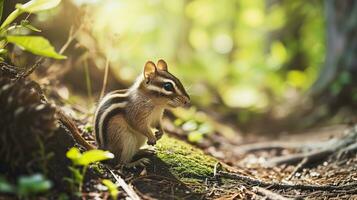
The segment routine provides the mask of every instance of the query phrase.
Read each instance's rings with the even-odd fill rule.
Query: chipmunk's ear
[[[157,69],[163,71],[168,71],[167,64],[164,60],[160,59],[157,64]]]
[[[155,76],[157,70],[155,64],[151,61],[147,61],[144,68],[144,78],[148,80],[149,82],[151,78]]]

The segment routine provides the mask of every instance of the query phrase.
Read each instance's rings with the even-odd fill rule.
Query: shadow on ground
[[[145,168],[147,173],[146,175],[142,176],[132,180],[132,184],[134,185],[136,189],[141,195],[159,199],[202,199],[203,194],[197,193],[193,191],[190,187],[181,181],[170,172],[170,167],[162,160],[156,156],[150,156],[151,164]]]

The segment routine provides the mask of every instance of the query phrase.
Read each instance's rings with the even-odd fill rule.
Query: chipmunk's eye
[[[167,82],[166,83],[165,82],[163,86],[166,91],[173,91],[173,89],[174,89],[172,84],[173,83]]]

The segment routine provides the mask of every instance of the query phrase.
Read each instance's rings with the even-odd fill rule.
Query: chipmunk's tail
[[[60,110],[58,108],[57,113],[57,115],[62,124],[67,127],[71,133],[73,137],[77,142],[88,150],[96,149],[96,147],[85,140],[80,133],[80,131],[76,125],[75,125],[74,121]]]

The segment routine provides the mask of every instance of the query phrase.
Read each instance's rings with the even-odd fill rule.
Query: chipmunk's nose
[[[189,97],[188,96],[184,96],[183,100],[184,98],[183,104],[184,102],[184,107],[186,107],[186,108],[191,106],[191,102]]]

